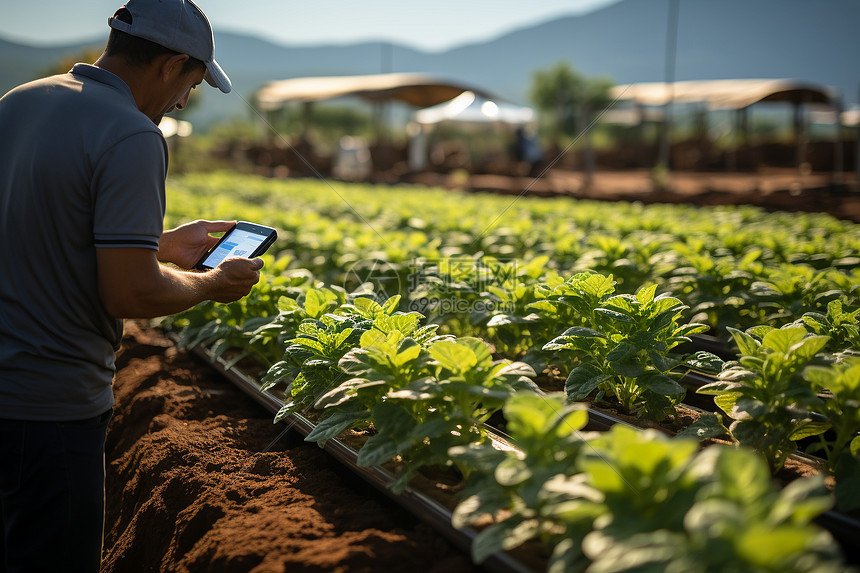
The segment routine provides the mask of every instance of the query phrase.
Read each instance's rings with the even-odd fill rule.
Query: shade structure
[[[448,121],[463,123],[502,123],[522,125],[535,121],[535,112],[531,108],[518,106],[481,97],[470,91],[465,91],[450,101],[419,110],[414,115],[414,120],[418,123],[424,125],[430,125]]]
[[[289,102],[316,102],[340,97],[355,96],[371,101],[384,101],[395,100],[420,108],[436,105],[451,100],[467,90],[492,99],[492,96],[485,90],[457,81],[426,74],[408,73],[394,73],[370,75],[309,77],[297,78],[269,82],[258,91],[255,97],[258,106],[263,110],[277,109]]]
[[[705,103],[711,109],[741,109],[760,102],[786,102],[798,104],[817,103],[832,104],[837,95],[832,87],[791,79],[727,79],[718,80],[683,81],[670,83],[659,82],[618,85],[611,89],[611,97],[616,100],[631,101],[644,106],[662,106],[668,103]]]

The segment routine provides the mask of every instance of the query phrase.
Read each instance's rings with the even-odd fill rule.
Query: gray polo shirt
[[[38,80],[13,89],[0,99],[0,267],[0,418],[65,421],[93,417],[113,406],[112,382],[115,356],[122,335],[122,323],[107,312],[98,293],[96,248],[131,247],[157,249],[163,225],[167,150],[163,136],[155,124],[137,109],[130,89],[117,75],[93,66],[78,63],[70,73]]]

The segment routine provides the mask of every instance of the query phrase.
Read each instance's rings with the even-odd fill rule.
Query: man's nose
[[[189,98],[190,97],[191,89],[189,89],[180,100],[176,103],[175,107],[179,110],[183,110],[186,106]]]

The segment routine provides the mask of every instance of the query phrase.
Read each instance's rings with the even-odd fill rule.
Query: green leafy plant
[[[772,326],[780,326],[790,322],[804,313],[824,310],[829,302],[837,299],[844,294],[831,280],[829,271],[818,271],[810,267],[801,265],[784,264],[769,271],[765,279],[754,282],[751,286],[751,293],[759,307],[767,312],[762,323]]]
[[[689,313],[693,321],[707,323],[710,327],[710,333],[718,337],[726,336],[726,326],[737,328],[761,324],[764,317],[764,311],[756,307],[749,288],[756,275],[761,273],[761,250],[750,250],[738,258],[725,255],[716,256],[708,250],[703,240],[688,239],[688,243],[675,243],[671,246],[680,260],[676,268],[672,270],[666,283],[666,288],[676,296],[686,301],[691,306]]]
[[[739,349],[739,360],[725,363],[716,381],[702,386],[697,392],[714,396],[715,402],[733,421],[729,427],[732,437],[739,443],[762,452],[773,470],[780,469],[789,455],[797,450],[796,441],[820,434],[828,428],[827,422],[816,418],[809,413],[821,408],[821,399],[804,376],[804,370],[815,363],[816,354],[828,343],[828,336],[809,335],[804,327],[797,326],[779,329],[760,325],[745,332],[729,329]]]
[[[462,466],[470,468],[462,499],[453,512],[452,523],[456,529],[483,522],[486,526],[476,535],[472,545],[472,559],[478,564],[497,551],[513,549],[532,539],[538,540],[551,551],[548,570],[576,571],[581,568],[580,542],[600,513],[600,509],[583,497],[582,480],[575,477],[575,465],[579,452],[589,446],[582,438],[581,430],[585,427],[588,417],[583,405],[567,403],[562,393],[542,395],[532,392],[520,392],[508,398],[503,409],[509,433],[517,448],[505,451],[485,442],[452,447],[448,454]],[[487,517],[492,518],[492,523],[486,524]]]
[[[295,299],[283,297],[277,302],[280,310],[277,324],[283,328],[284,335],[291,337],[285,342],[286,347],[282,352],[282,358],[271,367],[261,381],[261,391],[267,391],[281,384],[288,384],[289,399],[277,414],[275,421],[279,421],[313,403],[319,396],[330,388],[333,382],[340,374],[336,363],[344,353],[356,343],[363,330],[369,327],[367,320],[359,315],[339,315],[334,312],[346,304],[347,295],[342,290],[315,288],[307,291]]]
[[[827,461],[827,469],[836,476],[836,507],[847,512],[860,508],[860,358],[851,358],[844,363],[836,364],[826,367],[812,367],[805,369],[804,377],[811,382],[814,390],[826,392],[826,396],[818,404],[817,413],[823,415],[829,426],[829,433],[819,435],[820,441],[810,451],[820,452]]]
[[[538,344],[534,335],[542,330],[540,325],[533,329],[538,317],[528,311],[528,305],[537,300],[535,289],[543,282],[559,276],[547,267],[549,256],[539,256],[529,261],[488,262],[493,270],[494,281],[485,287],[482,296],[492,303],[483,308],[476,304],[476,312],[472,312],[471,321],[475,324],[484,327],[483,336],[494,343],[499,353],[508,356],[520,356]]]
[[[842,567],[838,548],[830,536],[812,523],[812,519],[833,504],[820,476],[796,480],[780,491],[774,488],[767,466],[750,450],[714,445],[700,451],[695,441],[668,439],[652,431],[638,432],[631,428],[617,426],[590,444],[592,448],[583,450],[584,458],[579,465],[586,474],[585,485],[593,489],[592,498],[607,511],[594,521],[594,529],[582,541],[582,552],[592,561],[588,572],[639,571],[839,571]]]
[[[452,464],[447,452],[453,445],[487,441],[487,435],[483,423],[504,404],[506,399],[516,390],[532,386],[530,378],[535,373],[525,364],[494,361],[487,345],[478,339],[434,337],[435,326],[405,332],[369,330],[362,335],[360,347],[352,349],[339,363],[343,371],[354,376],[320,398],[316,407],[337,408],[337,416],[345,416],[340,424],[309,435],[307,439],[321,439],[333,436],[349,426],[349,413],[366,416],[374,433],[359,450],[358,465],[378,465],[397,458],[407,462],[391,486],[396,491],[402,489],[415,472],[426,466],[446,466]]]
[[[606,297],[614,293],[615,285],[612,275],[605,276],[594,272],[580,272],[567,279],[557,276],[552,277],[535,287],[536,301],[525,306],[526,310],[532,314],[532,328],[536,340],[551,340],[571,326],[585,326],[595,320],[594,311]],[[573,368],[576,361],[574,357],[540,346],[531,350],[525,355],[528,362],[538,365],[541,371],[546,363],[552,362],[568,369]]]
[[[313,401],[305,403],[323,411],[320,422],[307,440],[322,442],[335,436],[361,420],[368,426],[373,421],[373,409],[384,401],[386,390],[392,387],[399,388],[416,379],[421,379],[429,375],[429,361],[421,346],[436,338],[436,326],[419,327],[421,315],[417,313],[394,314],[399,297],[392,297],[383,306],[370,299],[358,299],[353,309],[368,321],[355,342],[337,361],[337,375],[323,391],[312,395]],[[372,446],[359,455],[371,456]]]
[[[596,401],[608,395],[616,400],[624,411],[645,418],[660,420],[674,412],[674,405],[680,402],[686,392],[675,379],[681,376],[674,370],[686,360],[672,355],[670,351],[680,343],[689,341],[688,335],[708,329],[704,324],[684,324],[681,320],[685,306],[676,298],[666,295],[655,296],[656,285],[644,287],[635,295],[612,295],[611,283],[602,281],[602,287],[578,298],[576,294],[565,295],[563,301],[578,308],[583,325],[572,326],[544,346],[543,350],[560,352],[576,359],[576,364],[570,371],[564,388],[570,400],[579,401],[596,392]],[[587,292],[574,286],[578,283],[594,283],[594,276],[585,275],[570,284],[577,294]]]
[[[587,237],[587,243],[592,247],[581,254],[576,263],[574,270],[591,271],[606,275],[612,275],[617,284],[616,288],[625,293],[632,293],[640,285],[646,282],[662,281],[677,264],[677,253],[671,249],[669,243],[671,236],[633,229],[631,232],[610,232],[595,234]]]
[[[522,363],[494,362],[488,346],[479,340],[436,335],[438,325],[421,325],[423,316],[416,312],[398,312],[399,294],[380,304],[368,296],[348,297],[326,289],[307,290],[302,300],[281,299],[281,318],[302,318],[280,361],[272,367],[262,382],[264,391],[290,378],[289,401],[277,414],[276,421],[297,412],[318,411],[315,428],[305,439],[322,443],[350,428],[367,428],[371,435],[359,451],[359,465],[380,465],[396,458],[409,461],[391,487],[400,491],[419,467],[451,464],[446,452],[451,445],[485,438],[482,423],[503,405],[505,398],[518,388],[530,385],[534,370]]]
[[[496,551],[514,549],[532,540],[541,542],[550,556],[547,572],[668,571],[840,571],[839,550],[830,536],[812,524],[812,519],[832,505],[820,477],[800,479],[779,492],[772,484],[767,466],[753,451],[717,445],[701,450],[696,439],[669,438],[653,430],[642,431],[618,424],[606,433],[582,432],[588,416],[579,405],[567,403],[562,394],[540,395],[520,392],[510,398],[503,408],[515,449],[502,451],[484,443],[452,448],[451,456],[473,466],[462,501],[452,514],[455,527],[475,526],[481,529],[472,543],[472,555],[477,563]]]
[[[827,303],[827,313],[815,312],[807,312],[794,324],[802,324],[812,333],[829,337],[827,348],[834,352],[849,350],[860,353],[860,307],[850,311],[846,309],[842,300],[836,299]]]
[[[546,267],[549,257],[539,256],[527,262],[520,260],[501,260],[495,257],[482,255],[474,257],[453,257],[438,261],[432,265],[421,268],[409,297],[417,309],[427,314],[429,319],[455,330],[461,335],[473,333],[493,342],[498,353],[510,357],[517,356],[534,345],[529,327],[535,318],[526,312],[525,307],[535,300],[534,290],[543,276],[554,274]]]

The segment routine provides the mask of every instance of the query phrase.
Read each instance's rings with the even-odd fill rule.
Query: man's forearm
[[[100,282],[102,300],[110,314],[119,318],[152,318],[176,313],[191,307],[209,298],[213,277],[211,273],[199,273],[180,270],[162,265],[153,261],[138,261],[138,267],[126,269],[122,276]],[[107,253],[108,258],[114,253]]]
[[[97,252],[100,296],[109,313],[118,318],[152,318],[180,312],[205,300],[214,300],[218,302],[230,302],[245,296],[259,280],[259,270],[263,264],[261,259],[229,259],[211,271],[203,272],[186,271],[159,264],[155,251],[141,248],[99,248]]]

